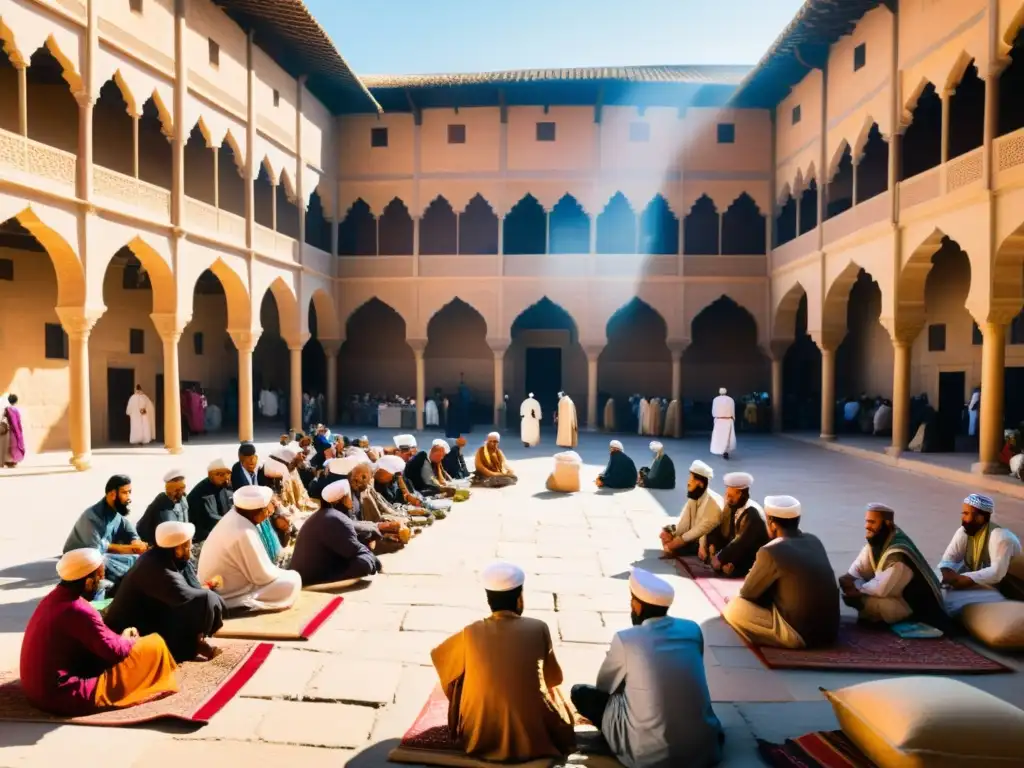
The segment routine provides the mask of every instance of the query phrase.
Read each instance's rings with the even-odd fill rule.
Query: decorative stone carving
[[[977,150],[966,155],[957,158],[947,164],[947,192],[951,192],[975,182],[981,181],[983,169],[983,150]]]
[[[998,167],[999,171],[1005,171],[1015,167],[1024,163],[1024,133],[1015,133],[1008,136],[1001,138],[998,145]]]
[[[26,170],[26,140],[22,137],[6,131],[0,130],[0,166],[5,166],[20,171]]]
[[[95,324],[106,311],[106,306],[101,307],[56,307],[55,310],[62,325],[70,340],[74,341],[87,340]]]
[[[76,171],[76,157],[72,154],[27,139],[27,155],[25,169],[28,173],[50,179],[69,186],[74,186]]]
[[[252,353],[260,337],[262,329],[229,329],[227,331],[233,342],[236,348],[240,352],[247,352]]]

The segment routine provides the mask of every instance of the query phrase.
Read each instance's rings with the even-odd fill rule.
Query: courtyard
[[[755,738],[777,740],[835,726],[832,711],[817,689],[842,687],[870,677],[859,674],[767,670],[723,621],[694,583],[678,576],[672,563],[657,560],[657,529],[679,514],[686,486],[667,491],[598,492],[592,482],[606,461],[608,436],[583,432],[578,450],[585,461],[582,492],[564,497],[543,490],[555,438],[546,433],[539,447],[525,450],[513,434],[504,435],[503,446],[521,482],[503,491],[480,489],[401,552],[383,557],[385,571],[366,589],[346,593],[343,605],[307,643],[279,643],[260,671],[207,726],[195,730],[169,724],[125,729],[0,723],[0,767],[57,765],[76,753],[101,753],[118,766],[322,765],[379,766],[415,718],[437,681],[428,652],[449,634],[487,613],[478,571],[497,558],[514,561],[526,570],[526,613],[549,622],[566,684],[593,682],[612,634],[629,623],[628,571],[637,564],[670,578],[678,592],[672,612],[702,624],[708,680],[716,711],[727,731],[725,766],[758,766]],[[789,492],[804,502],[804,528],[822,538],[837,574],[845,571],[863,543],[863,507],[868,501],[886,501],[932,563],[936,561],[959,523],[960,503],[971,489],[778,437],[744,438],[731,462],[709,456],[705,437],[664,441],[681,477],[692,458],[708,460],[717,474],[711,488],[720,491],[723,472],[739,468],[754,475],[753,497]],[[215,457],[233,460],[235,442],[188,444],[182,456],[172,457],[159,448],[116,448],[96,452],[92,471],[79,473],[46,455],[37,457],[14,476],[0,474],[0,505],[9,524],[0,531],[0,662],[5,670],[17,668],[22,631],[35,605],[55,582],[54,563],[75,517],[98,497],[108,474],[125,471],[133,477],[135,518],[162,488],[160,477],[172,464],[185,468],[190,487]],[[967,682],[1022,707],[1021,660],[1003,659],[1018,672],[964,678]],[[1024,502],[996,494],[996,522],[1018,531],[1024,530]],[[649,463],[648,438],[618,436],[639,466]],[[370,433],[371,443],[391,443],[391,434]],[[467,454],[484,435],[480,431],[468,436]]]

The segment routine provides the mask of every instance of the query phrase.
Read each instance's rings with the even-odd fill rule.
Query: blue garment
[[[281,550],[280,540],[271,522],[270,517],[257,526],[257,531],[271,561],[275,562]]]
[[[105,578],[115,586],[135,563],[138,555],[114,554],[106,552],[111,544],[126,545],[141,540],[134,525],[128,518],[109,506],[104,498],[81,514],[64,544],[63,552],[81,548],[93,548],[104,554]]]
[[[676,768],[683,765],[699,768],[716,764],[721,760],[724,731],[711,705],[703,660],[703,637],[699,626],[692,621],[670,617],[647,619],[642,625],[620,631],[614,636],[607,656],[598,674],[597,687],[610,695],[600,729],[618,759],[628,768]]]

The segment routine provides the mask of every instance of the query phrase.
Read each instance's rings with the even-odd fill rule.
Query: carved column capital
[[[94,106],[95,100],[89,91],[84,89],[75,92],[73,95],[80,108],[90,108]]]
[[[595,362],[597,361],[606,345],[603,343],[585,343],[581,342],[581,345],[589,362]]]
[[[251,353],[254,349],[262,333],[262,329],[229,329],[227,331],[238,351]]]
[[[424,338],[406,338],[407,344],[408,344],[417,358],[421,358],[424,352],[428,342],[428,339]]]
[[[666,342],[670,352],[673,362],[679,362],[682,356],[691,343],[691,339],[670,339]]]
[[[94,325],[105,312],[107,307],[56,307],[55,309],[62,326],[70,339],[74,340],[87,339]]]
[[[308,332],[286,339],[285,340],[289,351],[302,351],[305,345],[312,336]]]
[[[344,343],[344,339],[318,339],[322,348],[323,348],[325,355],[328,359],[336,358],[339,353],[341,345]]]
[[[486,342],[496,357],[501,357],[503,358],[511,343],[511,339],[494,339],[488,338]]]
[[[156,329],[158,334],[163,341],[170,341],[177,342],[180,338],[185,328],[191,320],[191,316],[182,316],[172,313],[152,313],[150,317]]]

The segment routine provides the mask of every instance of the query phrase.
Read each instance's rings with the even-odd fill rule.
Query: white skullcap
[[[994,502],[992,498],[982,494],[973,493],[964,499],[964,503],[978,510],[991,515],[994,511]]]
[[[866,505],[866,511],[871,511],[880,512],[889,515],[895,515],[895,510],[886,504],[875,502],[873,502]]]
[[[534,398],[534,394],[535,393],[531,392],[527,394],[529,399],[533,399]]]
[[[442,448],[447,456],[451,448],[445,440],[441,439],[436,439],[431,443],[431,448]]]
[[[509,562],[495,562],[482,571],[482,582],[485,590],[493,592],[507,592],[522,586],[525,580],[525,572],[519,567]]]
[[[56,565],[56,570],[59,578],[65,581],[77,581],[95,572],[103,563],[103,556],[96,548],[82,548],[71,550],[64,553]]]
[[[369,450],[373,452],[379,457],[384,455],[383,447],[379,446],[371,446]]]
[[[172,548],[184,543],[193,539],[195,532],[195,525],[190,523],[177,521],[168,521],[160,524],[156,527],[155,536],[157,546],[163,548]]]
[[[404,471],[406,465],[405,461],[398,456],[392,455],[383,455],[378,462],[378,468],[392,474],[398,474]]]
[[[229,470],[230,468],[224,460],[219,458],[215,459],[208,464],[207,471],[209,472],[225,470]]]
[[[278,446],[269,453],[270,457],[285,463],[290,463],[298,456],[299,451],[288,446]]]
[[[185,471],[179,468],[175,468],[167,472],[163,477],[163,483],[169,483],[176,480],[184,479],[185,475]]]
[[[329,503],[336,503],[346,496],[351,496],[351,488],[348,480],[337,480],[323,488],[321,492],[321,496],[323,500]]]
[[[327,464],[329,474],[346,476],[360,464],[370,464],[368,457],[361,452],[357,454],[350,454],[343,457],[330,460]]]
[[[368,437],[367,435],[363,435],[358,438],[358,443],[362,443],[364,442],[368,444],[369,442]]]
[[[696,474],[709,480],[713,479],[713,469],[706,463],[700,460],[694,460],[688,469],[691,474]]]
[[[494,431],[487,434],[487,440],[491,440],[500,441],[500,435],[498,432]]]
[[[786,495],[780,495],[776,496],[767,496],[764,501],[764,509],[766,516],[781,519],[788,519],[799,518],[801,515],[801,504],[796,498]]]
[[[612,440],[609,444],[609,448],[621,451],[623,450],[623,446],[621,442],[617,440]]]
[[[719,395],[726,395],[727,393],[727,389],[723,387],[719,389]]]
[[[724,475],[723,482],[726,487],[742,489],[749,489],[754,481],[751,474],[744,472],[731,472]]]
[[[571,451],[566,451],[554,455],[554,460],[559,463],[567,463],[582,464],[582,460],[578,453]]]
[[[264,509],[270,505],[273,497],[273,492],[269,487],[261,486],[253,486],[249,485],[236,489],[233,493],[233,503],[236,508],[251,511]]]
[[[406,447],[417,447],[418,445],[415,436],[408,434],[403,434],[399,435],[395,435],[393,438],[395,446],[399,448]]]
[[[653,452],[657,452],[662,451],[664,447],[662,443],[658,441],[651,441],[649,445],[649,449]]]
[[[278,479],[286,477],[289,474],[287,468],[283,463],[275,461],[269,461],[264,464],[263,469],[265,477]]]
[[[674,599],[675,591],[671,584],[648,571],[638,568],[633,568],[629,581],[631,593],[639,600],[650,605],[666,607],[670,607]]]

